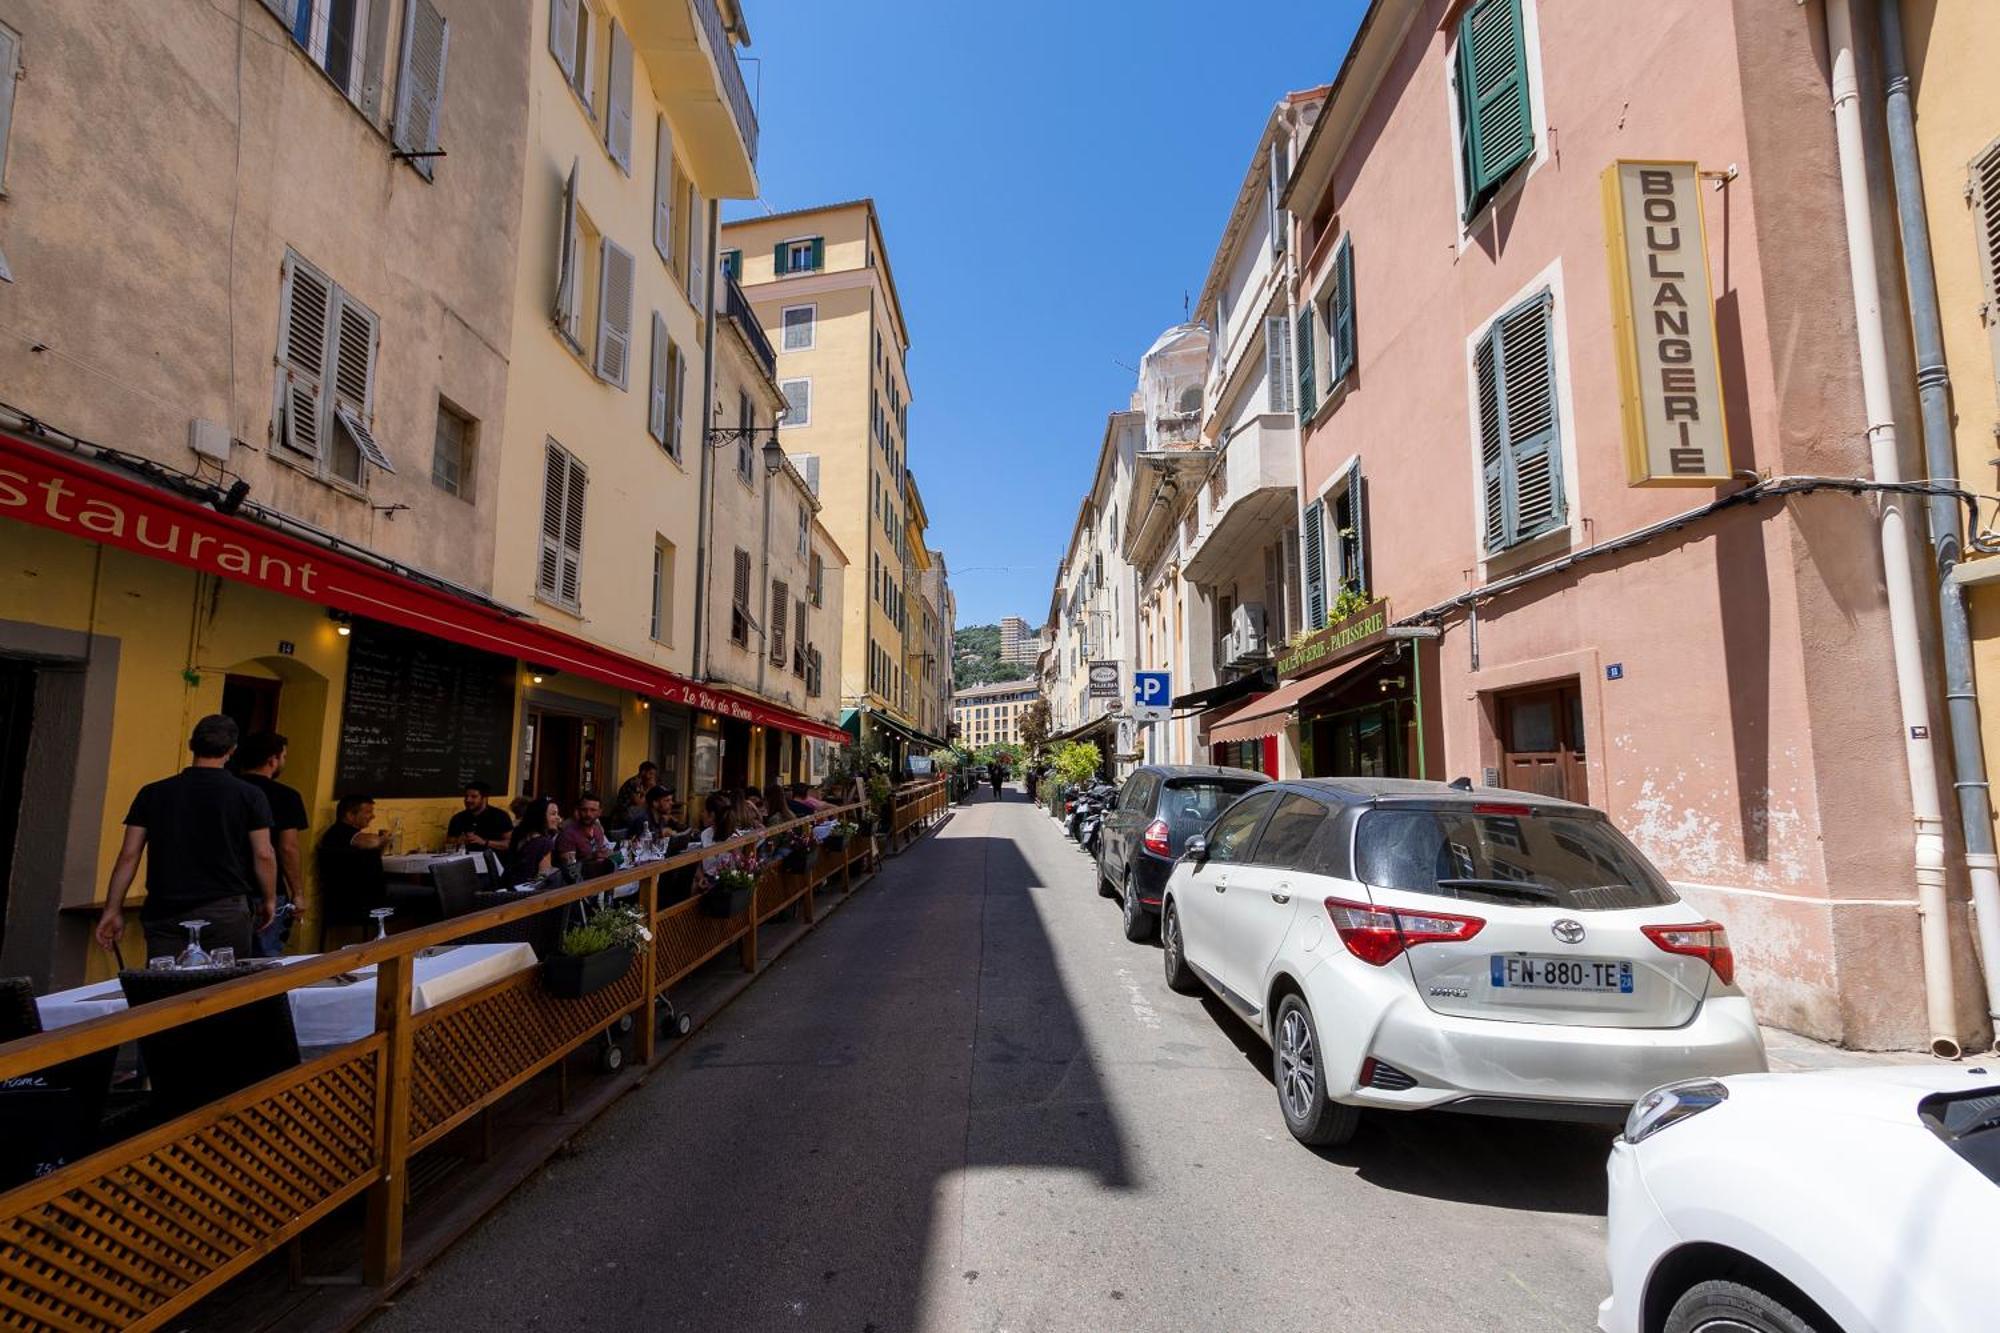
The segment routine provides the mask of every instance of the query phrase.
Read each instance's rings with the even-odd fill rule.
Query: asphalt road
[[[1351,1147],[1319,1155],[1295,1144],[1279,1119],[1263,1046],[1217,1006],[1166,990],[1156,948],[1123,941],[1115,904],[1094,894],[1090,862],[1013,789],[1001,804],[982,792],[806,939],[559,1159],[405,1292],[375,1327],[919,1330],[1589,1330],[1601,1294],[1604,1130],[1436,1115],[1369,1118]]]

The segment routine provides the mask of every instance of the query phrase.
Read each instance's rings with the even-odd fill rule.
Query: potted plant
[[[842,851],[848,840],[860,832],[860,826],[853,821],[844,819],[835,822],[823,844],[829,851]]]
[[[652,936],[636,909],[620,905],[599,910],[584,923],[564,931],[556,954],[542,962],[543,987],[558,998],[583,998],[618,982],[625,976],[635,957],[643,954]]]
[[[811,857],[815,843],[810,825],[802,825],[776,841],[782,852],[782,868],[789,874],[804,874],[809,871]]]
[[[746,848],[720,857],[720,867],[713,873],[711,886],[702,896],[702,910],[705,915],[721,918],[738,916],[748,911],[763,864],[755,852]]]

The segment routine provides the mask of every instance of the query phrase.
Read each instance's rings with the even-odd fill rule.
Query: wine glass
[[[176,959],[176,967],[182,969],[202,968],[211,965],[211,957],[202,947],[200,933],[210,922],[200,919],[182,920],[178,924],[188,931],[188,940],[186,946]]]
[[[386,927],[387,919],[394,915],[394,909],[389,907],[378,907],[370,910],[369,915],[375,920],[377,927],[377,933],[374,938],[378,940],[385,939],[387,934]]]

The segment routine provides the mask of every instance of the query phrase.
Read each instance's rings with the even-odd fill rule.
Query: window
[[[1325,821],[1327,810],[1320,802],[1303,796],[1288,793],[1278,804],[1257,843],[1252,856],[1256,864],[1289,869],[1312,870],[1305,858],[1307,849]]]
[[[822,608],[824,604],[823,588],[824,576],[824,564],[822,556],[816,551],[810,555],[808,587],[811,604],[814,608]]]
[[[677,171],[674,160],[671,127],[663,114],[656,119],[653,242],[657,253],[671,271],[674,264],[674,207]]]
[[[650,637],[657,642],[672,643],[674,564],[675,548],[672,542],[656,534],[652,573],[652,594],[650,606]]]
[[[267,7],[289,25],[291,35],[315,65],[320,67],[349,100],[360,101],[368,55],[369,12],[371,0],[263,0]]]
[[[1355,299],[1351,238],[1344,234],[1337,245],[1331,266],[1332,280],[1323,304],[1326,334],[1327,369],[1326,388],[1329,396],[1344,383],[1354,367],[1356,354]]]
[[[1473,353],[1481,460],[1485,547],[1489,553],[1501,551],[1563,524],[1566,510],[1560,462],[1553,332],[1553,296],[1546,289],[1498,317],[1476,345]]]
[[[389,472],[395,471],[372,437],[373,379],[379,331],[378,318],[355,298],[295,253],[287,253],[282,281],[278,361],[280,369],[272,432],[284,458],[312,467],[319,475],[357,485],[364,483],[364,463]]]
[[[773,580],[767,614],[767,637],[769,642],[770,660],[773,664],[782,666],[786,659],[786,641],[789,606],[789,587],[785,580]]]
[[[738,434],[737,439],[737,471],[740,478],[754,486],[754,458],[756,452],[753,433],[755,428],[755,409],[753,401],[748,392],[739,390]]]
[[[1266,198],[1270,250],[1274,255],[1282,253],[1286,246],[1286,217],[1279,204],[1287,181],[1285,163],[1286,147],[1282,140],[1275,139],[1268,150],[1267,167]]]
[[[748,552],[738,547],[734,551],[730,639],[739,646],[747,646],[749,633],[750,618],[748,608],[751,578],[751,560]]]
[[[808,557],[810,546],[811,510],[802,501],[798,506],[797,554],[802,558]]]
[[[824,265],[824,242],[822,237],[811,237],[778,242],[774,251],[774,274],[780,277],[795,273],[819,271]]]
[[[1301,423],[1311,419],[1317,407],[1315,392],[1315,342],[1313,331],[1317,316],[1313,306],[1309,304],[1297,314],[1296,331],[1296,369],[1297,383],[1296,410]]]
[[[594,90],[595,68],[593,33],[595,16],[586,0],[551,0],[550,49],[571,88],[582,102],[586,112],[595,118]]]
[[[742,282],[742,253],[740,249],[731,249],[723,252],[721,260],[721,270],[731,281]]]
[[[545,444],[545,473],[537,583],[538,597],[575,611],[580,607],[580,573],[587,473],[582,463],[551,438]]]
[[[786,409],[781,425],[786,428],[810,426],[812,386],[811,378],[799,378],[781,381],[780,388],[786,402]]]
[[[622,390],[627,388],[635,279],[635,263],[632,254],[607,237],[602,237],[600,247],[597,339],[594,371],[600,379]]]
[[[812,349],[815,341],[816,305],[785,307],[781,312],[782,328],[782,350],[788,351]]]
[[[620,25],[613,19],[609,24],[607,97],[604,121],[604,140],[607,154],[627,175],[631,174],[632,110],[633,92],[633,46]]]
[[[1984,322],[1989,333],[1996,370],[2000,370],[2000,139],[1985,148],[1972,162],[1966,195],[1971,204],[1985,289]]]
[[[793,609],[794,631],[793,637],[792,666],[793,674],[802,677],[807,673],[807,648],[806,643],[808,611],[806,602],[803,598],[794,600]]]
[[[1521,0],[1473,0],[1457,26],[1455,81],[1458,139],[1465,219],[1475,216],[1514,172],[1533,155],[1534,138]]]
[[[434,446],[432,481],[438,488],[462,499],[470,500],[474,497],[473,454],[475,428],[472,421],[441,400],[438,406]]]
[[[448,24],[431,0],[408,0],[402,38],[399,79],[392,125],[392,141],[397,152],[410,155],[406,160],[426,179],[431,178],[439,146],[439,130],[448,44]]]
[[[682,456],[682,423],[686,398],[687,358],[680,348],[672,343],[663,317],[655,311],[652,320],[652,341],[649,386],[648,432],[677,462]]]
[[[1268,410],[1278,413],[1287,413],[1295,410],[1293,348],[1285,316],[1276,316],[1265,319],[1264,324]]]

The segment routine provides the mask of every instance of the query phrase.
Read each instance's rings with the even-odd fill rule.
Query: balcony
[[[725,20],[723,4],[736,16],[736,0],[641,0],[626,7],[634,46],[647,68],[657,94],[673,121],[676,148],[700,189],[708,198],[753,198],[758,192],[756,173],[758,125],[730,35],[732,25],[741,32],[741,19]]]
[[[1265,414],[1227,443],[1216,478],[1205,488],[1201,503],[1203,516],[1183,565],[1184,576],[1199,584],[1228,583],[1239,571],[1250,570],[1259,581],[1263,575],[1260,551],[1297,517],[1296,423],[1289,414]]]
[[[734,278],[724,274],[725,294],[725,313],[736,325],[767,375],[775,380],[776,366],[775,351],[762,328],[749,301]]]

